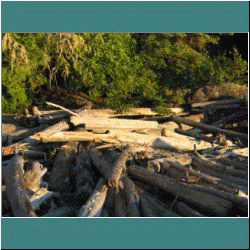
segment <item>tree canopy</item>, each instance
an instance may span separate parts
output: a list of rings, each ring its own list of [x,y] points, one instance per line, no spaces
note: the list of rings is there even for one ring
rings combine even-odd
[[[12,113],[21,112],[32,104],[41,105],[54,93],[62,93],[73,94],[78,92],[84,94],[88,101],[99,107],[109,107],[120,111],[132,107],[166,107],[168,103],[173,102],[179,103],[183,101],[184,89],[196,90],[202,87],[227,83],[247,84],[247,61],[243,59],[236,46],[233,42],[225,47],[221,42],[225,37],[232,38],[235,34],[214,33],[210,34],[202,33],[3,33],[2,38],[2,113]]]

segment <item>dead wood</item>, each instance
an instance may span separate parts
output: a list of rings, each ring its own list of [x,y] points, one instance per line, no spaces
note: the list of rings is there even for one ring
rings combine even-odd
[[[78,143],[69,143],[65,145],[64,145],[60,151],[57,154],[55,158],[52,171],[50,176],[49,183],[49,189],[61,193],[65,192],[66,193],[73,191],[74,186],[73,183],[73,172],[77,150]]]
[[[24,160],[21,156],[17,155],[15,156],[14,156],[6,167],[3,171],[3,173],[5,177],[8,197],[12,211],[15,217],[35,217],[36,215],[31,203],[24,189],[24,182],[23,178],[24,168]]]
[[[245,163],[240,160],[241,159],[235,160],[227,158],[222,158],[217,161],[220,162],[225,165],[230,166],[232,166],[237,169],[242,170],[248,171],[248,164]]]
[[[80,117],[72,116],[70,120],[70,122],[76,126],[80,124],[85,124],[86,129],[104,129],[106,130],[115,129],[157,129],[158,127],[158,123],[153,121],[147,121],[135,120],[137,121],[126,119],[119,119],[115,118],[111,119],[107,118],[102,118],[84,117]]]
[[[156,211],[154,211],[149,203],[146,199],[145,197],[141,197],[140,195],[140,207],[141,213],[143,217],[157,217]]]
[[[127,217],[127,209],[128,209],[127,207],[125,198],[120,189],[118,190],[120,191],[115,192],[114,199],[114,208],[113,215],[116,217]]]
[[[99,217],[101,214],[104,202],[105,202],[106,197],[108,188],[105,183],[105,179],[104,178],[100,178],[93,192],[89,198],[85,205],[83,205],[79,212],[78,217]]]
[[[175,131],[176,133],[188,136],[193,137],[200,140],[203,140],[212,144],[217,144],[223,146],[225,146],[225,143],[221,142],[220,142],[214,138],[209,137],[204,135],[194,134],[189,131],[187,131],[176,128]]]
[[[246,187],[248,186],[248,181],[244,179],[247,174],[246,172],[242,172],[238,170],[228,169],[223,164],[211,160],[207,160],[196,157],[193,157],[192,162],[192,166],[193,166],[204,171],[207,168],[213,175],[218,177],[219,178],[220,178],[228,183],[233,183],[230,185],[232,188],[233,184],[242,185]]]
[[[161,189],[167,193],[169,193],[174,196],[179,195],[179,199],[183,201],[193,208],[199,211],[203,211],[204,214],[208,214],[216,216],[227,216],[229,210],[232,206],[232,203],[218,197],[205,192],[201,192],[182,184],[177,182],[172,179],[162,175],[158,174],[152,173],[140,167],[134,166],[130,166],[128,169],[129,174],[143,182],[148,183]]]
[[[93,164],[96,168],[102,175],[105,179],[106,180],[108,179],[110,170],[111,170],[111,166],[110,165],[105,158],[102,153],[94,148],[93,148],[88,151],[88,153],[89,155]]]
[[[126,161],[128,160],[129,150],[130,149],[127,149],[123,151],[119,156],[112,167],[110,169],[109,174],[108,172],[107,183],[108,187],[118,188],[122,174],[126,169]]]
[[[206,217],[206,216],[193,209],[186,204],[187,203],[181,202],[179,202],[175,205],[174,206],[173,210],[177,212],[179,214],[184,217]]]
[[[219,133],[224,134],[230,136],[231,136],[242,139],[246,142],[248,141],[248,135],[243,133],[233,131],[229,130],[222,129],[209,125],[199,122],[200,123],[192,121],[186,118],[179,117],[177,116],[173,116],[171,119],[176,122],[179,123],[183,123],[190,126],[197,128],[203,129],[214,133]]]
[[[87,200],[92,193],[96,185],[96,183],[95,174],[93,173],[92,166],[89,154],[85,151],[81,150],[78,154],[76,160],[75,169],[74,167],[75,185],[75,197],[77,202],[81,202],[81,204],[82,204],[87,201]]]
[[[62,206],[62,207],[52,210],[51,210],[47,213],[42,216],[43,217],[75,217],[76,213],[75,215],[75,209],[71,207],[67,206]]]
[[[195,170],[190,167],[183,166],[183,165],[176,161],[177,162],[172,161],[168,161],[167,159],[165,160],[164,160],[162,168],[162,173],[166,173],[171,176],[178,178],[182,177],[182,178],[186,177],[188,182],[189,182],[189,179],[193,177],[190,176],[200,177],[199,178],[204,180],[208,183],[214,184],[218,184],[219,178],[205,174]],[[175,169],[174,171],[171,169]]]
[[[231,193],[222,191],[223,190],[218,190],[213,188],[209,188],[202,186],[198,186],[200,187],[194,187],[197,189],[205,192],[210,193],[217,196],[229,201],[233,203],[233,206],[230,212],[231,213],[235,213],[235,212],[241,216],[245,216],[244,217],[248,216],[248,198],[242,197],[241,197],[236,194]],[[235,215],[236,214],[232,215],[235,216]]]
[[[241,102],[239,100],[235,99],[229,99],[225,100],[220,100],[207,102],[197,103],[192,103],[192,108],[202,108],[207,107],[216,106],[235,104],[240,104]]]
[[[80,115],[74,112],[73,112],[70,110],[59,105],[55,104],[51,102],[46,102],[47,105],[53,106],[58,108],[71,114],[72,115],[81,117],[80,116]]]
[[[140,217],[139,204],[139,194],[132,180],[127,176],[126,176],[122,178],[122,182],[124,187],[122,191],[125,195],[126,202],[128,211],[127,212],[127,216],[130,217]]]
[[[31,139],[42,140],[44,138],[48,137],[60,131],[69,129],[70,127],[69,123],[66,121],[62,121],[58,123],[53,125],[54,126],[51,126],[47,128],[41,132],[37,133],[30,137],[33,138]]]
[[[24,188],[32,191],[35,192],[40,188],[41,180],[42,176],[47,172],[47,169],[42,166],[39,162],[35,161],[33,161],[31,167],[25,171],[23,178],[24,178]]]
[[[59,132],[49,137],[44,137],[41,139],[45,142],[54,142],[77,141],[89,141],[104,142],[118,144],[124,143],[125,144],[130,144],[131,146],[138,145],[144,145],[148,147],[159,148],[163,149],[176,150],[193,150],[194,144],[193,140],[175,133],[176,137],[164,137],[152,135],[141,134],[130,132],[125,132],[121,133],[120,131],[113,131],[109,134],[95,134],[88,132],[74,132],[69,131],[65,132]],[[203,141],[197,145],[197,150],[199,150],[211,147],[211,144]],[[180,140],[183,142],[180,145]]]

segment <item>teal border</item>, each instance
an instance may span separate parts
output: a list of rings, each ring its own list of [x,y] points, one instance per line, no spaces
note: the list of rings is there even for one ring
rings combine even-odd
[[[114,218],[110,219],[106,218],[86,218],[64,219],[59,218],[49,219],[39,218],[35,219],[13,218],[12,219],[2,218],[2,249],[12,248],[13,249],[29,249],[34,248],[53,249],[57,248],[64,249],[117,249],[121,248],[132,249],[217,249],[248,249],[249,245],[248,241],[249,233],[248,219],[236,218],[230,218],[226,219],[220,218],[205,218],[201,219],[193,218],[180,219],[176,218],[147,218],[143,219],[139,218]]]
[[[2,1],[2,32],[103,32],[237,32],[249,32],[249,26],[248,22],[249,16],[249,7],[248,2],[236,2],[238,1],[222,2],[195,2],[182,1],[174,2],[157,1],[147,2],[130,2],[126,1],[110,2],[97,2],[93,1],[79,2],[75,1],[51,2],[42,2],[36,1],[32,2],[8,1]]]
[[[1,218],[2,249],[59,248],[64,249],[73,248],[77,249],[92,248],[108,249],[119,248],[164,249],[169,248],[196,249],[200,248],[233,249],[248,249],[249,245],[248,240],[249,231],[248,218],[204,218],[200,219],[188,218],[150,218],[145,219],[127,218],[122,219],[118,218],[103,219],[99,218],[58,218],[54,219],[32,218]],[[2,32],[249,32],[249,7],[248,2],[14,2],[2,1],[1,16]]]

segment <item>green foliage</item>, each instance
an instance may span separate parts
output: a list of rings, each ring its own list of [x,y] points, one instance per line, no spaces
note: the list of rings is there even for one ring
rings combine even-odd
[[[233,82],[239,84],[247,84],[247,62],[243,60],[236,48],[225,48],[220,43],[221,38],[233,36],[233,34],[177,33],[96,33],[5,33],[2,37],[2,82],[3,90],[2,105],[4,113],[10,113],[21,112],[35,102],[43,102],[53,93],[59,94],[66,93],[72,95],[79,91],[88,96],[88,101],[93,103],[97,106],[113,108],[120,112],[133,107],[153,107],[161,113],[165,113],[169,105],[165,103],[180,104],[185,102],[185,89],[189,89],[193,92],[204,86],[216,86],[228,82]]]

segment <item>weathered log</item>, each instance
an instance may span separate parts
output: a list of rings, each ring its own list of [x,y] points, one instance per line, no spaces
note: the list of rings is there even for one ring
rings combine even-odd
[[[240,161],[239,159],[237,160],[235,160],[227,158],[222,158],[217,161],[222,163],[228,166],[232,166],[236,168],[236,169],[243,170],[247,171],[248,169],[248,164],[245,163]]]
[[[127,217],[127,207],[125,198],[123,194],[122,194],[120,190],[117,192],[115,192],[114,201],[114,211],[113,213],[115,217]]]
[[[219,142],[219,141],[213,138],[208,137],[208,136],[196,134],[194,134],[189,131],[187,131],[176,128],[175,131],[176,133],[188,136],[193,137],[197,139],[206,141],[212,144],[217,144],[222,146],[226,145],[222,142]]]
[[[146,199],[145,197],[141,197],[140,195],[140,207],[141,213],[143,217],[157,217],[156,211],[154,211],[149,203]]]
[[[106,197],[108,188],[105,183],[105,179],[104,178],[100,178],[93,192],[89,198],[85,205],[83,205],[79,212],[78,217],[99,217],[101,214],[102,210]]]
[[[105,158],[102,153],[94,148],[93,148],[89,150],[88,153],[90,157],[92,162],[97,169],[102,175],[105,179],[106,180],[108,179],[110,170],[111,170],[111,166],[110,165]]]
[[[59,132],[49,137],[44,137],[41,139],[45,142],[53,142],[76,141],[96,141],[120,144],[121,143],[133,145],[145,145],[149,147],[166,149],[173,150],[193,150],[194,146],[194,141],[186,137],[176,134],[176,137],[164,137],[151,135],[141,134],[130,132],[126,132],[122,133],[118,131],[113,131],[109,134],[95,134],[88,132],[71,132]],[[211,144],[203,141],[197,145],[197,150],[205,149],[211,147]],[[179,143],[181,139],[182,143]]]
[[[201,107],[201,108],[213,106],[232,104],[240,104],[241,102],[239,100],[235,99],[227,99],[225,100],[220,100],[207,102],[197,103],[192,103],[192,108],[196,108]]]
[[[206,217],[206,216],[193,209],[186,204],[187,203],[182,202],[178,202],[174,207],[173,210],[177,212],[179,214],[184,217]]]
[[[81,117],[80,116],[80,115],[74,112],[73,112],[70,110],[59,105],[55,104],[51,102],[46,102],[47,105],[53,106],[61,109],[62,110],[67,112],[71,114],[72,115]]]
[[[234,194],[222,191],[222,190],[213,189],[202,186],[198,186],[200,187],[194,187],[197,189],[205,192],[210,193],[217,196],[229,201],[233,203],[234,206],[232,208],[230,212],[231,213],[235,213],[235,212],[242,216],[247,217],[248,215],[248,198],[238,196],[237,194]]]
[[[186,167],[181,164],[178,162],[168,161],[167,159],[165,160],[164,160],[162,169],[163,169],[162,173],[166,172],[169,173],[170,171],[170,176],[172,173],[172,176],[177,177],[181,177],[186,176],[191,174],[191,175],[199,177],[204,180],[208,182],[208,183],[217,184],[220,179],[216,177],[212,176],[199,172],[195,170],[190,167]],[[176,176],[172,171],[171,173],[171,168],[173,168],[177,170],[177,174],[178,173],[180,174]]]
[[[162,175],[158,174],[152,173],[140,167],[134,166],[130,166],[128,169],[129,174],[143,182],[148,183],[161,189],[167,193],[169,193],[175,196],[178,194],[181,201],[183,201],[193,208],[203,212],[204,214],[208,214],[218,216],[227,216],[228,212],[232,208],[232,203],[224,200],[219,197],[204,192],[198,191],[194,189],[177,182],[172,179]]]
[[[35,161],[34,161],[29,169],[26,170],[23,177],[24,181],[24,188],[32,191],[35,192],[40,188],[41,180],[42,176],[47,172],[47,168],[43,168],[43,167],[39,162]]]
[[[53,125],[54,124],[59,122],[63,120],[68,120],[70,116],[71,115],[62,113],[61,114],[51,115],[53,114],[49,115],[46,115],[39,118],[39,124]]]
[[[73,217],[77,214],[75,214],[75,209],[71,207],[67,206],[62,206],[62,207],[52,210],[42,216],[43,217]]]
[[[7,135],[13,132],[21,130],[27,130],[25,129],[27,128],[23,127],[9,123],[4,123],[4,116],[2,116],[2,135]]]
[[[126,168],[126,162],[128,158],[129,153],[129,149],[126,150],[124,150],[119,156],[112,167],[110,168],[110,172],[108,173],[107,182],[108,187],[118,188],[122,174]]]
[[[62,121],[54,125],[49,127],[41,132],[37,133],[30,137],[33,139],[40,140],[44,138],[48,137],[60,131],[69,129],[70,127],[69,123],[66,121]]]
[[[114,118],[112,119],[106,118],[80,117],[72,116],[70,120],[70,122],[74,124],[76,126],[80,124],[85,124],[86,129],[107,129],[105,130],[114,129],[149,129],[149,128],[153,129],[157,129],[158,127],[158,123],[153,121],[147,121],[135,120],[137,121],[126,119],[118,119]]]
[[[87,201],[87,200],[92,193],[96,185],[96,182],[95,177],[93,171],[91,171],[92,166],[90,158],[87,152],[81,151],[80,151],[77,156],[74,170],[75,180],[75,197],[77,202],[81,202],[81,204],[82,204]]]
[[[122,178],[122,182],[124,187],[122,191],[123,193],[124,191],[127,205],[128,212],[127,210],[127,216],[130,217],[140,217],[139,204],[139,195],[134,183],[133,182],[128,176],[126,176]]]
[[[11,160],[9,164],[3,169],[3,173],[5,177],[8,197],[12,211],[15,217],[36,217],[36,215],[33,207],[24,189],[24,182],[23,178],[24,168],[24,160],[21,156],[17,155],[11,159]]]
[[[242,185],[247,187],[248,185],[248,181],[244,179],[247,174],[246,172],[242,172],[238,170],[226,169],[225,165],[221,164],[221,163],[209,160],[202,159],[197,157],[193,157],[192,161],[192,165],[196,167],[197,168],[202,168],[203,171],[206,167],[207,168],[211,170],[215,173],[215,175],[224,180],[227,180],[234,184]]]
[[[34,209],[39,209],[42,204],[47,203],[55,197],[57,198],[59,197],[58,193],[53,192],[46,190],[48,189],[42,188],[37,192],[35,193],[30,197],[30,200]]]
[[[177,116],[173,116],[171,119],[176,122],[181,123],[185,123],[183,124],[189,125],[196,128],[200,128],[211,132],[220,133],[230,136],[236,137],[245,140],[247,143],[248,139],[248,135],[243,133],[233,131],[229,130],[222,129],[209,125],[199,122],[200,123],[188,120],[190,119],[182,118]]]
[[[52,171],[50,176],[49,183],[49,189],[53,191],[56,191],[60,193],[73,191],[73,171],[75,163],[77,148],[78,143],[69,143],[65,145],[64,145],[61,149],[57,154],[55,158]]]

